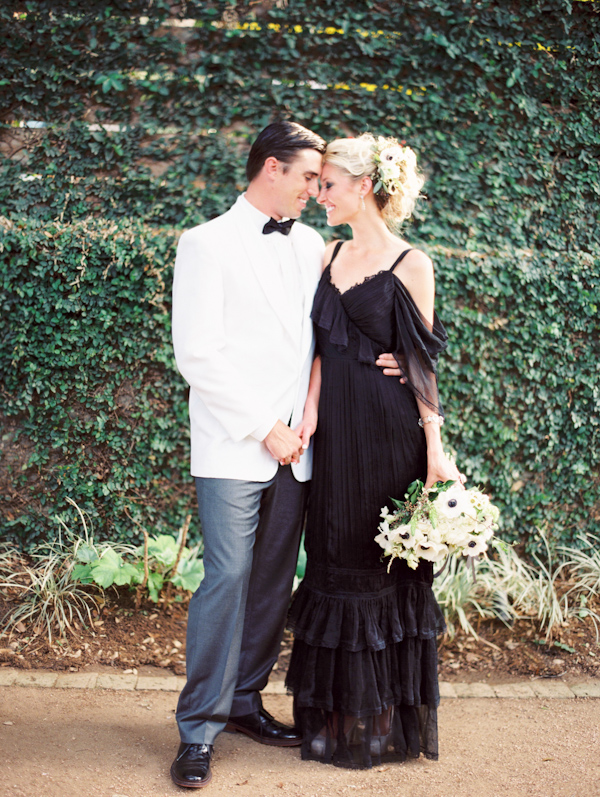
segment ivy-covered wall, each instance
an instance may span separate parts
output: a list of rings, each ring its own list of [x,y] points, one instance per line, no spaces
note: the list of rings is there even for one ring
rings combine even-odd
[[[450,333],[451,344],[441,366],[441,388],[448,417],[445,433],[470,481],[488,488],[504,509],[505,535],[534,544],[535,526],[544,526],[552,539],[570,540],[581,530],[600,530],[600,323],[600,3],[563,0],[417,0],[214,2],[43,3],[26,0],[0,8],[0,213],[1,531],[28,545],[56,532],[55,514],[70,517],[67,495],[89,514],[99,536],[137,537],[140,523],[151,531],[174,531],[196,501],[188,474],[186,390],[174,367],[170,341],[170,281],[178,233],[225,210],[244,187],[244,160],[254,134],[275,117],[292,118],[329,138],[368,130],[404,140],[416,150],[428,179],[425,200],[404,235],[431,255],[437,267],[438,311]],[[305,219],[330,237],[322,210],[313,204]]]

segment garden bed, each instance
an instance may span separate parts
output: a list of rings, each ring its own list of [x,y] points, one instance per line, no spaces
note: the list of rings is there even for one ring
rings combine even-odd
[[[10,636],[0,634],[0,666],[75,671],[107,666],[120,670],[138,670],[145,666],[157,667],[178,675],[185,675],[185,658],[187,603],[173,601],[161,604],[145,603],[136,611],[132,592],[121,588],[106,592],[106,603],[93,612],[93,627],[76,622],[72,632],[64,638],[54,639],[52,645],[41,635],[33,635],[30,628],[19,624]],[[576,679],[600,676],[600,651],[593,623],[590,619],[573,619],[547,642],[532,620],[518,620],[511,628],[496,620],[482,620],[475,625],[479,640],[458,631],[454,638],[442,637],[439,644],[440,676],[443,680],[477,681],[488,678],[498,681],[507,681],[519,677]],[[291,651],[292,637],[286,631],[278,664],[272,678],[283,679]],[[0,617],[4,614],[9,605],[0,598]]]

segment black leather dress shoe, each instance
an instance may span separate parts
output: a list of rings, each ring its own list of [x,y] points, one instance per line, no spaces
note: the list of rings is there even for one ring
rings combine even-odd
[[[265,709],[261,709],[254,713],[237,717],[230,717],[225,729],[229,732],[242,732],[262,744],[277,746],[299,746],[302,742],[302,736],[296,728],[287,726],[274,719]]]
[[[171,767],[170,773],[174,783],[180,787],[195,788],[201,788],[207,785],[211,779],[210,764],[213,752],[213,746],[205,744],[189,744],[181,743],[176,758]]]

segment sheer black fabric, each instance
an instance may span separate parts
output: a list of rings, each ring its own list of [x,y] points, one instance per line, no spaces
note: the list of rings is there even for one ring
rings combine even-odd
[[[294,695],[294,715],[304,734],[302,757],[350,767],[368,767],[379,761],[419,756],[437,757],[437,707],[439,703],[436,637],[444,628],[443,618],[432,592],[432,564],[424,562],[414,571],[396,560],[389,571],[375,540],[382,506],[390,504],[390,497],[402,497],[410,481],[426,476],[426,445],[415,397],[422,389],[437,408],[436,357],[445,344],[445,333],[438,320],[430,332],[406,290],[391,271],[384,271],[341,294],[331,282],[327,266],[317,290],[312,315],[323,365],[318,430],[314,439],[314,467],[305,542],[308,559],[306,575],[292,602],[288,623],[296,637],[286,683]],[[405,357],[411,385],[384,375],[374,362],[383,351],[399,352]]]

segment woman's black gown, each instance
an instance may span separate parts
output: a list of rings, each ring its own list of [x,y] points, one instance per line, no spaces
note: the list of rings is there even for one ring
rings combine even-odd
[[[306,575],[294,597],[288,618],[295,640],[286,683],[294,697],[295,721],[303,733],[302,757],[352,767],[369,767],[383,760],[417,757],[421,751],[429,758],[437,758],[437,707],[439,703],[436,636],[445,629],[443,618],[432,592],[432,564],[424,562],[414,571],[396,559],[389,572],[375,539],[382,506],[391,507],[390,497],[402,498],[411,480],[426,477],[426,446],[415,395],[439,412],[435,367],[438,353],[445,347],[446,333],[437,319],[430,331],[405,287],[392,271],[408,250],[388,269],[341,293],[330,281],[330,263],[324,271],[314,301],[312,316],[316,328],[318,352],[323,360],[318,428],[314,438],[314,469],[305,538],[307,557]],[[385,350],[403,356],[408,385],[384,374],[374,361]],[[392,720],[389,736],[373,723],[390,708]]]

